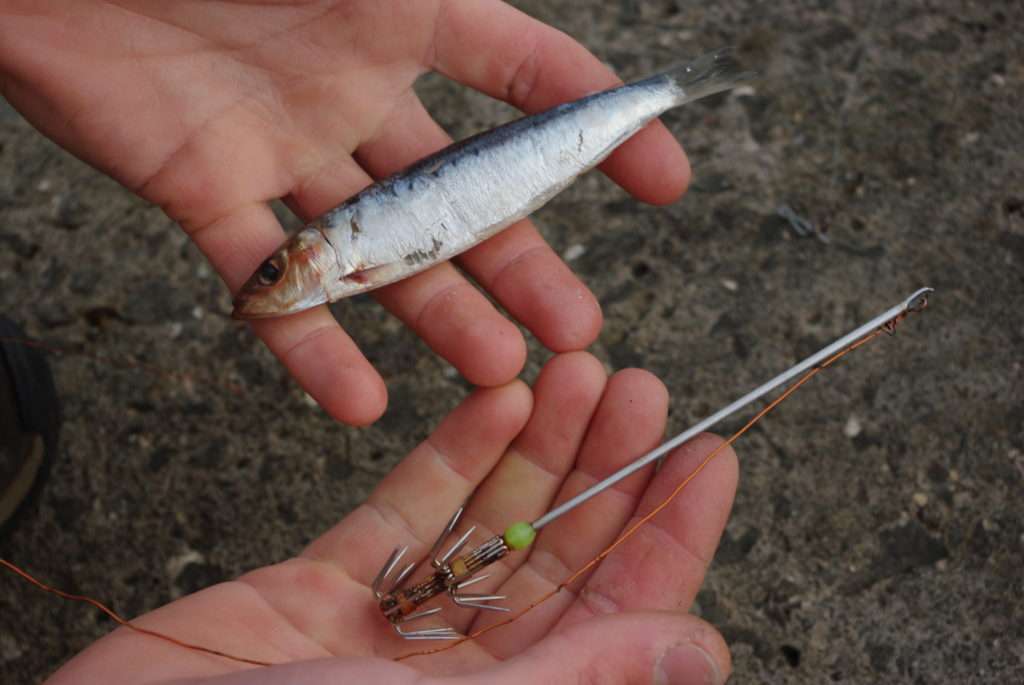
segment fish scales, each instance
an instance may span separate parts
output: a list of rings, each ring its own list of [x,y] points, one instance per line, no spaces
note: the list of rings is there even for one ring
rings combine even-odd
[[[381,287],[458,255],[533,212],[611,154],[622,143],[666,110],[731,87],[747,76],[739,71],[726,50],[705,56],[684,67],[586,97],[507,124],[457,143],[371,186],[309,224],[260,267],[236,298],[235,316],[253,318],[283,314]]]
[[[674,97],[667,85],[660,87],[634,85],[615,91],[601,93],[535,117],[519,120],[457,148],[426,159],[427,163],[378,185],[324,216],[321,229],[336,251],[338,260],[352,271],[360,271],[364,264],[379,265],[400,261],[420,263],[409,256],[424,253],[440,259],[449,259],[540,207],[578,177],[608,156],[620,143],[670,106]]]

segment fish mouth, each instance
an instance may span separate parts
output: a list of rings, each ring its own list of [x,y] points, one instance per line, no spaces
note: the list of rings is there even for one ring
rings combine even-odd
[[[245,321],[275,318],[298,313],[327,302],[328,298],[325,293],[319,293],[314,296],[305,298],[290,305],[283,305],[267,297],[262,293],[248,293],[244,290],[233,299],[232,319]]]
[[[240,321],[272,318],[283,314],[278,311],[270,311],[259,306],[261,298],[256,298],[240,292],[233,300],[233,309],[231,313],[231,318]]]
[[[266,311],[262,311],[254,304],[257,300],[246,295],[239,294],[233,301],[233,309],[230,315],[232,319],[244,321],[249,320],[272,318],[281,314],[277,312]]]

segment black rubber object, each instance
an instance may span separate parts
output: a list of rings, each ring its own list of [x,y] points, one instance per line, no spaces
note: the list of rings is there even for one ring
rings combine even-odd
[[[31,346],[24,333],[13,321],[0,314],[0,392],[12,393],[17,421],[3,421],[4,426],[15,426],[15,435],[0,435],[0,454],[0,458],[18,459],[19,453],[12,446],[27,435],[42,437],[44,454],[42,463],[31,486],[8,519],[0,523],[0,535],[11,526],[26,503],[36,496],[43,484],[58,453],[58,443],[61,414],[53,378],[45,355],[41,349]],[[2,406],[8,406],[11,398],[4,398]],[[0,482],[0,488],[6,488],[7,484]],[[8,493],[0,492],[0,499]],[[6,473],[12,469],[3,469]]]

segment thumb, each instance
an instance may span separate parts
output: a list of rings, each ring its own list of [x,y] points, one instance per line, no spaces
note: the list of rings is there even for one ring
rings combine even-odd
[[[691,615],[677,613],[634,612],[605,616],[573,625],[545,638],[523,653],[486,671],[486,683],[504,684],[577,682],[582,683],[650,683],[660,685],[718,685],[725,682],[731,672],[731,661],[727,645],[721,635],[709,624]]]

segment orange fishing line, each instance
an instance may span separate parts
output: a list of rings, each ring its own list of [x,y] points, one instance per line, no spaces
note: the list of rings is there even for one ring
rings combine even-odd
[[[209,654],[245,664],[260,666],[269,666],[273,663],[238,656],[218,650],[186,642],[160,632],[136,626],[97,600],[87,596],[68,593],[45,584],[14,564],[0,557],[0,564],[37,587],[47,592],[67,600],[86,603],[98,609],[120,625],[142,634],[157,638],[187,649]]]
[[[449,650],[517,620],[570,585],[604,559],[671,503],[724,448],[731,445],[765,416],[821,371],[830,366],[847,354],[872,340],[883,332],[891,333],[904,316],[892,320],[888,324],[849,346],[807,372],[761,410],[740,429],[706,455],[700,463],[678,484],[668,496],[635,523],[600,553],[578,569],[559,585],[503,621],[489,625],[459,639],[436,648],[413,652],[395,657],[396,662],[418,656],[427,656]],[[186,642],[160,632],[136,626],[97,600],[87,596],[69,593],[49,586],[7,560],[0,558],[1,565],[42,590],[68,600],[85,603],[97,608],[120,625],[139,633],[160,639],[183,648],[216,656],[248,665],[271,666],[271,662],[237,656],[218,650]],[[29,339],[0,338],[53,351],[84,355],[96,359],[102,359],[98,355],[57,348]],[[175,374],[136,362],[134,366],[166,376]]]
[[[765,416],[821,371],[833,364],[845,355],[872,340],[883,332],[891,333],[895,326],[903,317],[901,316],[837,353],[819,365],[809,370],[782,393],[763,408],[740,429],[706,455],[702,461],[680,482],[666,498],[624,532],[606,548],[574,572],[563,582],[505,620],[482,628],[463,637],[435,648],[412,652],[396,657],[396,662],[419,656],[426,656],[447,651],[496,629],[512,623],[563,590],[599,563],[632,536],[644,525],[671,503],[706,466],[726,447],[731,445]]]

